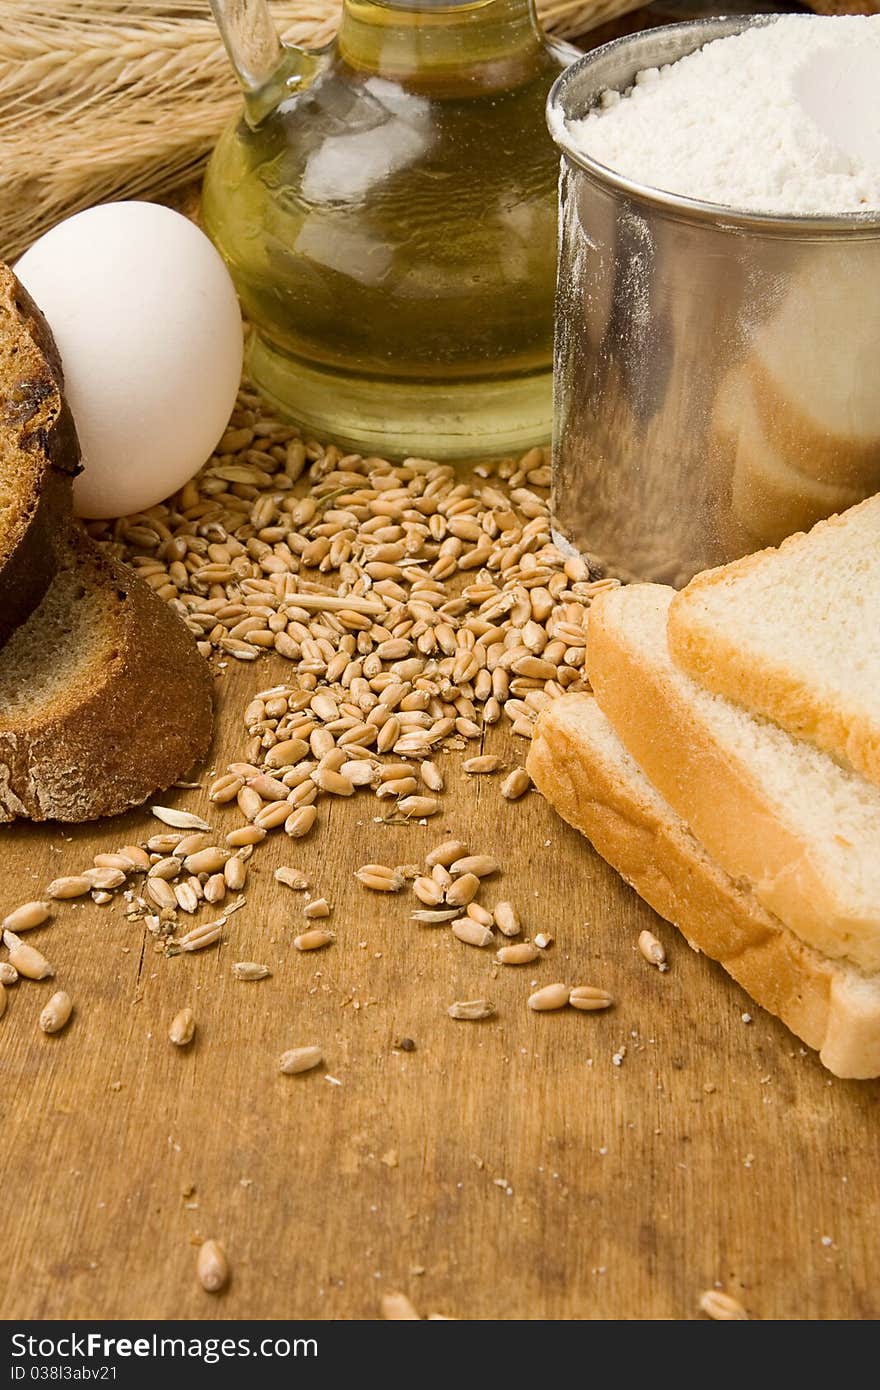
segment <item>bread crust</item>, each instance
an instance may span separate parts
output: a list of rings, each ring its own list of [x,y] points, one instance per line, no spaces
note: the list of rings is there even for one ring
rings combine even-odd
[[[788,672],[783,662],[745,652],[701,613],[700,595],[757,571],[765,560],[778,552],[771,547],[697,576],[671,602],[667,630],[670,654],[678,667],[706,689],[771,720],[853,768],[875,784],[880,785],[880,727],[867,711],[847,701],[843,692],[832,702]],[[805,543],[807,536],[799,532],[781,543],[779,552]],[[840,526],[844,517],[837,515],[817,524],[814,530]],[[857,505],[877,510],[880,533],[880,499],[871,498]]]
[[[44,710],[32,719],[21,713],[12,722],[0,707],[0,821],[21,817],[79,822],[122,812],[182,777],[209,749],[213,722],[211,673],[181,620],[129,569],[101,551],[78,529],[72,530],[60,561],[88,588],[102,587],[114,602],[104,641],[97,646],[86,679],[60,691],[48,716]],[[40,609],[28,622],[34,642],[39,640]]]
[[[740,760],[728,756],[666,673],[639,660],[614,614],[615,592],[596,596],[590,611],[587,663],[597,702],[634,760],[727,874],[750,881],[759,900],[802,940],[831,958],[847,958],[868,971],[880,970],[880,907],[866,918],[843,910],[823,872],[821,864],[794,831],[781,822],[752,769]],[[633,586],[617,593],[618,601],[639,588],[656,586]]]
[[[557,698],[539,717],[526,765],[535,784],[568,823],[577,828],[656,912],[677,926],[692,946],[719,962],[756,1002],[778,1017],[809,1046],[818,1050],[823,1064],[837,1076],[864,1079],[880,1075],[880,979],[876,993],[864,988],[862,976],[808,947],[761,905],[748,886],[736,882],[711,860],[680,818],[670,810],[663,815],[640,788],[636,768],[628,775],[620,762],[611,763],[590,737],[587,705],[594,700],[591,695],[577,694]]]
[[[28,498],[9,528],[5,552],[0,557],[0,647],[41,601],[56,570],[56,538],[65,531],[72,506],[72,479],[80,470],[80,453],[73,419],[63,396],[63,373],[59,353],[45,318],[9,268],[0,263],[0,322],[15,337],[20,368],[14,381],[0,385],[0,431],[5,436],[8,449],[19,458],[32,477]]]

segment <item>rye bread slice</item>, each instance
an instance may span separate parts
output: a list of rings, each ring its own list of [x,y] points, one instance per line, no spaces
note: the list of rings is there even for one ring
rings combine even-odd
[[[11,637],[0,654],[0,822],[20,817],[78,822],[119,813],[179,779],[207,752],[212,732],[212,676],[183,623],[134,573],[101,551],[77,526],[71,524],[57,557],[57,573],[41,604]]]
[[[63,397],[63,376],[60,357],[44,316],[7,266],[0,263],[0,646],[40,602],[54,576],[57,559],[57,538],[65,533],[72,508],[72,479],[80,470],[80,455],[73,419]]]

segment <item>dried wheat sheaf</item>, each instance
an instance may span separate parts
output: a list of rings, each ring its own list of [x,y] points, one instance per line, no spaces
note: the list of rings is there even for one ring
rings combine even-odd
[[[13,260],[35,237],[65,215],[103,200],[125,197],[167,198],[196,179],[218,134],[240,98],[206,0],[56,0],[42,12],[28,0],[6,0],[0,9],[0,257]],[[272,11],[280,32],[290,41],[318,48],[330,40],[338,22],[342,0],[273,0]],[[638,6],[644,0],[539,0],[539,13],[546,27],[559,35],[574,35]]]

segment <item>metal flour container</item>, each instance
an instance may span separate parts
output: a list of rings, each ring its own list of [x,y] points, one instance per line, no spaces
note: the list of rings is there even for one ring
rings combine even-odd
[[[625,90],[641,69],[670,63],[705,44],[776,17],[701,20],[628,36],[599,48],[567,69],[550,92],[547,123],[562,152],[555,369],[553,517],[556,540],[586,554],[597,567],[623,577],[683,584],[697,571],[778,541],[880,489],[880,213],[784,217],[736,211],[636,185],[575,148],[565,121],[585,115],[606,88]]]

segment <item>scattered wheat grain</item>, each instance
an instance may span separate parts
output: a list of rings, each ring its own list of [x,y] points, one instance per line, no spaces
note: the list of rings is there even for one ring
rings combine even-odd
[[[2,928],[19,934],[42,925],[51,917],[51,906],[49,902],[41,901],[32,901],[23,904],[8,914],[2,921]]]
[[[298,935],[293,940],[293,945],[299,951],[311,951],[327,947],[335,941],[335,934],[327,928],[314,928]]]
[[[561,1009],[569,1002],[570,987],[562,983],[553,983],[540,988],[529,996],[527,1002],[529,1009],[536,1011],[553,1011]]]
[[[173,1019],[169,1029],[169,1039],[174,1046],[183,1047],[188,1046],[194,1038],[196,1026],[193,1010],[189,1007],[184,1007]]]
[[[57,991],[51,997],[41,1012],[39,1018],[39,1027],[45,1034],[53,1034],[62,1030],[68,1022],[72,1013],[73,1005],[69,995],[64,991]]]
[[[322,1049],[317,1046],[304,1046],[285,1051],[280,1058],[279,1067],[282,1073],[288,1075],[299,1074],[313,1069],[323,1063]]]

